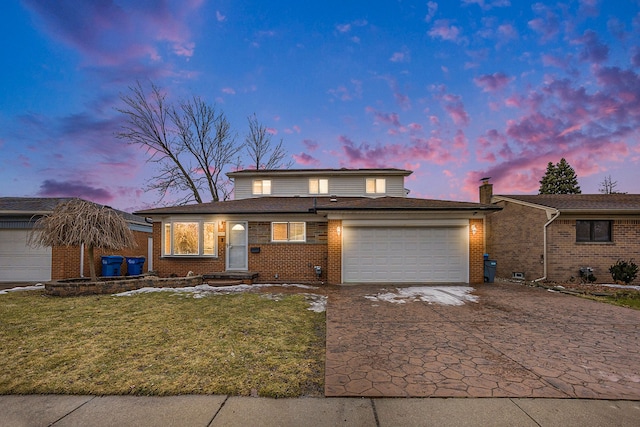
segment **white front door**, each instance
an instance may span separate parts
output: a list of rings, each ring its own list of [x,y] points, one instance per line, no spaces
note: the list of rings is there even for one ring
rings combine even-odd
[[[239,221],[227,221],[227,225],[226,266],[226,270],[247,270],[247,228],[248,230],[247,222]]]

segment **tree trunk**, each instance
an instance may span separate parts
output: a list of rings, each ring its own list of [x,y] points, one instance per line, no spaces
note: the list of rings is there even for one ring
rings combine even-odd
[[[95,264],[94,253],[94,246],[92,245],[88,245],[87,249],[89,258],[89,263],[91,280],[95,282],[97,279]]]

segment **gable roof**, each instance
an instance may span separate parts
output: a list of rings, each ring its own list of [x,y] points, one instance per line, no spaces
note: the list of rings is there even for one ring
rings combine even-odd
[[[550,208],[558,210],[565,213],[606,212],[631,213],[640,213],[640,194],[544,194],[542,195],[494,195],[493,197],[498,200],[508,199],[517,202],[523,202],[529,204],[537,205],[543,208]]]
[[[378,198],[360,197],[260,197],[253,198],[177,206],[152,209],[136,212],[139,215],[213,214],[251,214],[278,213],[282,214],[301,213],[314,213],[318,211],[336,211],[340,210],[361,211],[461,211],[484,210],[500,210],[499,206],[485,205],[477,203],[435,200],[400,197],[382,197]]]
[[[50,214],[58,204],[77,199],[72,197],[50,198],[26,197],[0,197],[0,216],[38,216]],[[127,222],[150,226],[146,222],[144,218],[130,213],[114,209],[117,212],[124,217]],[[95,203],[93,203],[99,206],[105,206]]]
[[[352,169],[342,168],[340,169],[263,169],[259,170],[253,169],[247,169],[226,173],[229,178],[257,176],[310,176],[314,177],[321,176],[350,175],[356,175],[369,176],[373,175],[400,176],[410,176],[413,172],[409,170],[392,168]]]

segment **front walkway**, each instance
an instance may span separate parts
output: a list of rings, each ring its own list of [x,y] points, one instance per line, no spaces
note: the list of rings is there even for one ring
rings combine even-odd
[[[517,284],[486,284],[474,287],[478,302],[466,302],[461,306],[444,305],[412,300],[401,304],[373,298],[380,293],[395,291],[399,287],[361,286],[342,287],[329,295],[327,311],[326,369],[325,396],[446,397],[528,397],[618,399],[640,400],[640,311],[618,307]]]

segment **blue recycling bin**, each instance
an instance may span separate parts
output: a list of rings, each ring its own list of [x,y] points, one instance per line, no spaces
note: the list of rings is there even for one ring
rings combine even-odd
[[[143,267],[146,257],[126,257],[127,267],[127,276],[139,275],[143,274],[142,273]]]
[[[484,282],[490,283],[494,283],[495,275],[496,274],[497,262],[496,260],[491,260],[488,259],[484,260]]]
[[[109,256],[102,256],[102,276],[108,277],[121,276],[121,266],[124,259],[122,256],[113,255]]]

